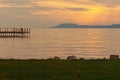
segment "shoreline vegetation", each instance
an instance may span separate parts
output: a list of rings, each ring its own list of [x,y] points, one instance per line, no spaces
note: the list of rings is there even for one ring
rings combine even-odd
[[[88,60],[84,59],[75,59],[69,60],[68,58],[70,57],[67,57],[67,60],[59,59],[57,58],[59,57],[54,57],[54,60],[53,58],[47,59],[0,59],[0,80],[119,80],[120,76],[119,77],[120,71],[120,59],[112,59],[114,60],[108,59],[92,59]]]

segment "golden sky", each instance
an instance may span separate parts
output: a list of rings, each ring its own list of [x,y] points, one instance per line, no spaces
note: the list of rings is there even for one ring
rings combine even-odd
[[[47,27],[54,26],[58,24],[65,23],[74,23],[88,25],[97,25],[114,24],[119,24],[120,22],[120,0],[0,0],[0,25],[4,26],[8,25],[13,26],[25,26],[27,25],[35,27]]]

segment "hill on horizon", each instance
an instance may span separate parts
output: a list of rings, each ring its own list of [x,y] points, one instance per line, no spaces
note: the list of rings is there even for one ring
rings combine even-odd
[[[120,28],[120,24],[116,24],[108,25],[81,25],[73,23],[63,23],[65,24],[60,24],[52,28]]]

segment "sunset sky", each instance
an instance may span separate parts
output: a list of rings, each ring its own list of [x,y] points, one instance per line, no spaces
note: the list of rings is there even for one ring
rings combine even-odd
[[[0,0],[0,25],[3,26],[24,26],[28,25],[32,27],[47,27],[54,26],[61,23],[73,23],[89,25],[96,25],[115,24],[119,24],[120,22],[120,0]]]

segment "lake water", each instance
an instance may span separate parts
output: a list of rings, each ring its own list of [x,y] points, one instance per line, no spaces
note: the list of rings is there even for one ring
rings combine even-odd
[[[29,38],[0,38],[0,58],[14,58],[19,59],[17,58],[23,59],[38,58],[36,59],[49,58],[56,56],[58,56],[62,58],[66,58],[67,56],[74,55],[78,57],[79,58],[83,57],[84,58],[105,58],[103,57],[107,58],[110,56],[108,55],[115,54],[120,55],[120,29],[116,28],[108,28],[110,29],[104,28],[100,29],[90,28],[67,28],[43,28],[39,29],[31,29],[31,37]]]

